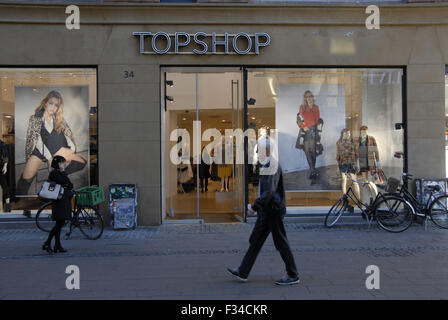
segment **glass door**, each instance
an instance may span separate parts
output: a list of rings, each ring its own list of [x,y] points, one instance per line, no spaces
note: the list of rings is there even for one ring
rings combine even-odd
[[[175,68],[164,69],[162,73],[165,77],[165,108],[162,108],[165,140],[163,154],[166,169],[163,189],[165,202],[165,220],[191,219],[207,222],[233,222],[244,221],[244,159],[243,130],[242,73],[237,69],[207,68]],[[183,149],[189,150],[189,155],[184,157],[185,163],[175,164],[170,157],[177,154],[179,148],[182,144],[179,140],[180,134],[187,141],[191,144]]]
[[[163,166],[164,176],[162,188],[164,196],[164,213],[163,218],[167,220],[179,219],[186,220],[194,220],[198,219],[198,214],[196,176],[196,170],[193,158],[193,122],[197,120],[196,101],[196,78],[195,74],[185,74],[177,72],[162,72],[163,91],[165,98],[161,109],[163,127],[162,134]]]

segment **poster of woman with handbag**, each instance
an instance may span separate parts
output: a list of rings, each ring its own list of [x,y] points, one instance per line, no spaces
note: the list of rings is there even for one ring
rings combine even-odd
[[[300,129],[296,143],[296,148],[304,150],[309,167],[309,173],[308,177],[313,183],[319,178],[319,173],[316,169],[316,158],[323,153],[323,147],[320,141],[320,136],[322,131],[323,121],[320,117],[320,111],[318,106],[314,102],[314,96],[310,90],[306,90],[304,94],[303,100],[296,118],[296,122]]]

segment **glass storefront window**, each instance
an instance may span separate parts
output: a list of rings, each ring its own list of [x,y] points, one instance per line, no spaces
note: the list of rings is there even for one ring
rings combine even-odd
[[[2,141],[8,154],[6,168],[6,173],[2,175],[3,203],[3,211],[8,210],[7,202],[9,201],[12,210],[36,209],[42,203],[36,196],[42,182],[48,178],[52,156],[63,155],[69,163],[66,170],[76,189],[91,184],[98,184],[97,156],[98,154],[96,69],[88,68],[0,68],[0,85],[1,95],[0,104]]]
[[[257,131],[264,126],[269,131],[275,129],[279,161],[282,167],[287,199],[288,213],[302,213],[301,207],[308,207],[306,213],[320,210],[325,211],[338,198],[348,183],[341,172],[346,171],[354,178],[373,183],[359,191],[364,201],[368,201],[377,192],[375,183],[381,183],[384,176],[399,178],[403,170],[404,151],[402,121],[402,69],[355,68],[345,69],[340,68],[300,69],[254,69],[248,69],[248,96],[256,103],[248,105],[248,125]],[[249,174],[249,203],[253,203],[257,195],[258,184],[256,175]]]
[[[446,177],[448,177],[448,66],[446,67],[445,82],[445,124],[446,122],[445,129],[445,155],[446,173]]]

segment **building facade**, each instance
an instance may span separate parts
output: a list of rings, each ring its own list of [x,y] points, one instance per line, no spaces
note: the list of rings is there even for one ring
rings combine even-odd
[[[250,3],[202,4],[124,3],[80,4],[80,30],[66,28],[66,4],[0,4],[0,62],[2,133],[10,151],[8,180],[15,199],[13,210],[36,207],[35,192],[48,172],[48,159],[58,152],[71,158],[73,179],[78,186],[98,184],[107,190],[111,183],[135,183],[138,187],[138,225],[158,225],[166,221],[182,219],[210,222],[246,221],[246,203],[252,203],[257,194],[257,168],[251,165],[255,140],[247,139],[241,154],[235,149],[226,163],[206,165],[195,163],[196,155],[212,142],[226,150],[228,141],[236,141],[239,129],[249,135],[254,131],[258,139],[262,128],[275,137],[287,194],[288,215],[326,212],[344,187],[343,169],[357,168],[355,178],[378,183],[382,173],[399,178],[405,170],[417,177],[445,177],[445,72],[448,59],[448,4],[387,4],[380,6],[380,29],[367,29],[366,5],[316,5]],[[46,103],[53,99],[62,113],[46,117]],[[352,159],[345,154],[348,140],[355,151]],[[176,164],[178,142],[183,148],[180,153],[183,162]],[[306,108],[309,95],[317,108]],[[359,190],[367,199],[372,189]],[[343,139],[343,128],[350,133],[350,139]],[[103,205],[102,210],[108,220],[108,205]],[[366,145],[362,131],[370,137]],[[188,140],[192,146],[181,145]]]

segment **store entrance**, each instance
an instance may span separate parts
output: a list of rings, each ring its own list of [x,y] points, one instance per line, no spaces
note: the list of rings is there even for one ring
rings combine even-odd
[[[163,181],[164,217],[165,221],[180,220],[202,221],[208,223],[224,223],[244,221],[244,165],[236,151],[237,140],[234,134],[235,130],[244,130],[243,114],[244,108],[242,96],[242,73],[239,69],[195,68],[168,68],[162,70],[162,93],[166,100],[162,103],[163,145],[163,163],[164,177]],[[221,159],[222,164],[216,163],[217,158]],[[176,158],[182,161],[176,164]],[[220,155],[217,148],[221,148]],[[206,160],[207,155],[211,161]]]

